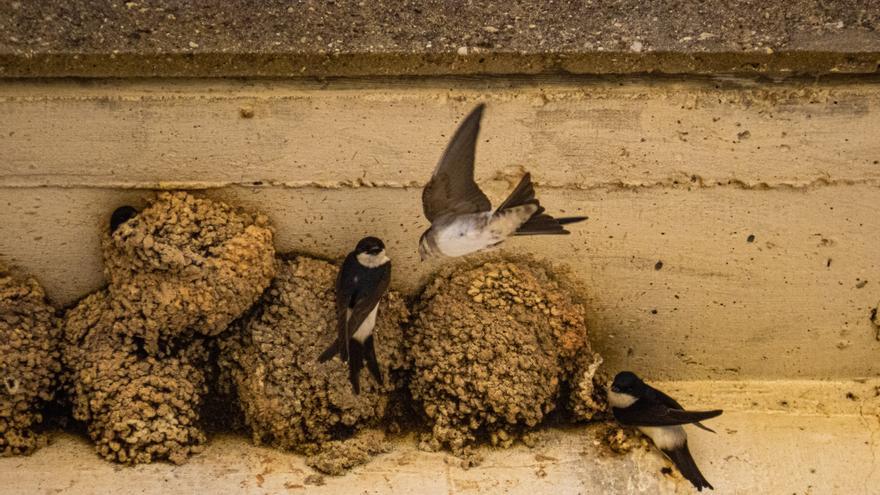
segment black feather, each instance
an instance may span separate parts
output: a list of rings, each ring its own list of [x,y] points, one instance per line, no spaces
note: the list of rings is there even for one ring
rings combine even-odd
[[[694,485],[699,492],[704,488],[708,488],[714,490],[714,487],[707,481],[698,468],[692,456],[689,451],[686,440],[683,445],[673,450],[669,450],[663,449],[664,454],[675,464],[680,473]]]
[[[130,206],[123,206],[118,208],[112,213],[110,221],[110,232],[111,234],[116,231],[118,227],[137,215],[138,211],[134,208]]]
[[[561,219],[556,219],[546,213],[536,197],[530,174],[526,173],[508,197],[496,210],[495,215],[501,214],[510,209],[527,205],[536,205],[537,209],[530,218],[517,229],[515,235],[565,235],[571,233],[561,226],[586,220],[586,217],[568,217]]]
[[[377,383],[384,386],[384,382],[376,356],[374,344],[374,338],[372,334],[365,339],[363,346],[364,346],[364,355],[368,369],[373,376]]]
[[[359,395],[360,391],[359,374],[363,366],[363,345],[352,339],[349,343],[349,379],[353,388],[355,395]]]

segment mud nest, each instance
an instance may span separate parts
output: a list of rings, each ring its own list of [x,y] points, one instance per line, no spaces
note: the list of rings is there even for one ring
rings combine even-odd
[[[422,448],[432,450],[447,447],[458,455],[471,456],[470,446],[478,440],[488,439],[493,445],[508,446],[521,434],[539,423],[560,404],[566,405],[580,419],[589,419],[602,408],[594,382],[594,376],[601,359],[590,350],[583,306],[576,297],[579,291],[564,272],[528,257],[500,259],[496,254],[442,269],[425,290],[415,310],[416,316],[411,335],[413,374],[410,386],[413,398],[418,402],[433,427],[431,433],[423,439]]]
[[[53,398],[60,370],[59,327],[52,307],[48,304],[43,290],[35,279],[18,280],[12,277],[4,266],[0,265],[0,455],[5,456],[29,454],[44,442],[42,436],[34,432],[32,428],[42,422],[42,406]]]
[[[67,378],[66,383],[75,418],[85,422],[100,454],[110,460],[133,464],[165,459],[182,464],[190,454],[200,451],[205,440],[200,418],[213,368],[208,351],[217,345],[212,338],[256,302],[274,274],[275,265],[272,232],[264,216],[238,211],[224,204],[177,192],[161,194],[145,209],[119,225],[102,240],[108,288],[87,297],[67,313],[64,325],[63,355]]]
[[[64,361],[69,374],[67,381],[75,419],[86,422],[90,436],[96,444],[98,453],[107,459],[129,464],[146,463],[163,458],[181,464],[191,454],[201,450],[205,437],[199,425],[199,411],[207,390],[205,372],[208,367],[208,354],[205,341],[198,339],[167,346],[154,356],[146,353],[141,342],[130,335],[113,331],[120,321],[120,315],[114,311],[108,293],[103,291],[88,296],[66,315],[64,330]]]
[[[274,259],[273,234],[264,215],[247,213],[221,203],[195,197],[182,192],[160,193],[148,207],[104,237],[103,244],[105,271],[113,304],[119,314],[116,331],[144,338],[151,352],[156,353],[159,340],[178,336],[188,331],[212,337],[221,332],[254,302],[268,285],[274,274]]]
[[[380,303],[375,332],[376,353],[385,379],[385,386],[379,386],[365,369],[360,375],[361,393],[355,396],[348,378],[347,365],[336,358],[321,364],[317,359],[336,337],[335,295],[333,291],[338,268],[327,262],[303,256],[291,256],[279,258],[278,274],[256,307],[236,324],[220,340],[220,369],[234,384],[254,442],[316,455],[325,443],[347,437],[360,428],[375,424],[399,403],[394,394],[404,388],[404,373],[407,363],[401,326],[407,321],[409,314],[401,296],[394,292],[388,292]]]

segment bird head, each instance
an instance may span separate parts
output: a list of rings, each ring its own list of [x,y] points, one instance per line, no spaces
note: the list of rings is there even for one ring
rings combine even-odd
[[[626,394],[635,397],[640,397],[644,394],[645,385],[643,381],[635,374],[629,371],[622,371],[615,376],[611,386],[611,391],[615,393]]]
[[[110,221],[110,234],[114,233],[120,226],[138,214],[138,211],[133,207],[125,205],[118,208],[112,213]]]
[[[355,249],[355,253],[360,264],[370,268],[374,268],[385,264],[390,260],[385,252],[385,245],[381,240],[375,237],[365,237],[359,241]]]

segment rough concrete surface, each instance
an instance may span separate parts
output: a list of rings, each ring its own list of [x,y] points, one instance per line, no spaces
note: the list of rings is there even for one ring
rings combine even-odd
[[[55,493],[82,495],[123,491],[134,494],[245,493],[254,495],[295,493],[324,494],[489,494],[581,493],[630,494],[634,493],[687,494],[696,493],[678,474],[662,472],[670,464],[654,450],[640,447],[620,456],[601,444],[606,429],[601,423],[592,426],[545,430],[532,449],[520,445],[504,450],[484,449],[485,461],[481,466],[465,470],[444,454],[417,451],[414,436],[396,439],[388,453],[342,477],[322,477],[311,470],[300,456],[250,445],[243,438],[224,434],[213,439],[205,451],[183,467],[157,463],[121,470],[96,458],[83,438],[63,433],[52,435],[52,445],[27,458],[0,459],[0,494]],[[870,495],[880,483],[880,425],[877,418],[878,399],[873,393],[879,382],[751,382],[721,383],[720,394],[713,391],[718,382],[682,382],[657,384],[693,408],[724,407],[727,412],[710,423],[717,435],[688,427],[690,449],[704,474],[716,488],[713,494],[819,494],[842,493]],[[809,395],[816,401],[814,408],[803,403],[797,413],[779,411],[779,401]]]
[[[880,9],[874,0],[764,2],[759,0],[667,0],[648,2],[636,0],[568,0],[552,2],[470,0],[421,2],[338,0],[281,1],[167,0],[104,2],[56,0],[48,1],[12,1],[0,3],[0,76],[322,76],[565,73],[796,73],[819,74],[838,72],[877,73],[880,66]]]
[[[877,247],[880,238],[880,142],[870,130],[880,127],[880,90],[867,82],[756,84],[746,80],[667,81],[621,80],[610,88],[607,83],[512,79],[480,82],[329,83],[324,87],[275,81],[240,83],[171,82],[9,83],[0,86],[0,142],[5,158],[0,164],[0,253],[6,261],[35,275],[55,302],[66,305],[102,285],[99,236],[111,211],[120,204],[140,205],[152,193],[135,188],[168,187],[210,188],[207,196],[268,213],[275,228],[277,249],[340,258],[366,233],[384,238],[395,264],[394,288],[413,295],[439,265],[418,262],[417,240],[426,225],[418,196],[457,122],[479,100],[488,104],[477,155],[477,179],[494,201],[506,196],[523,170],[532,171],[542,203],[553,213],[591,216],[567,237],[513,239],[507,246],[572,266],[573,275],[587,285],[587,317],[594,329],[594,345],[612,372],[625,366],[653,378],[742,377],[839,378],[873,376],[879,344],[870,314],[880,300]]]

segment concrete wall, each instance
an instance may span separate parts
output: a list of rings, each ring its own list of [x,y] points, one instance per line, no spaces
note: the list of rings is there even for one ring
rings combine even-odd
[[[553,213],[590,215],[569,238],[516,238],[507,249],[528,250],[569,265],[588,286],[594,336],[612,371],[624,366],[666,379],[740,378],[855,378],[877,374],[876,357],[880,347],[869,313],[880,301],[880,87],[870,81],[756,83],[746,80],[535,79],[356,80],[323,82],[178,80],[102,81],[4,81],[0,87],[0,258],[36,275],[57,303],[66,305],[102,284],[99,236],[110,212],[122,203],[141,203],[154,188],[204,189],[207,195],[268,212],[277,228],[279,248],[342,256],[365,233],[386,238],[395,263],[394,286],[413,294],[435,266],[418,262],[417,240],[426,223],[421,213],[420,192],[458,120],[480,100],[488,103],[478,155],[477,178],[493,199],[502,198],[523,170],[532,171],[542,203]]]

